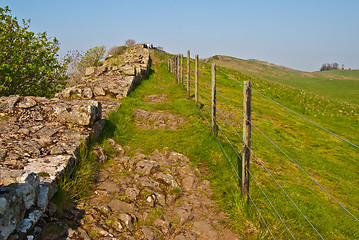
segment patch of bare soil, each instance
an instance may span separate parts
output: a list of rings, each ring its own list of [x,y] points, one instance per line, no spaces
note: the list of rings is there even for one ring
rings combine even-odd
[[[134,123],[135,125],[145,129],[151,129],[155,130],[160,129],[181,130],[181,125],[187,121],[186,119],[176,114],[175,114],[165,111],[160,110],[156,111],[146,111],[141,109],[137,109],[136,108],[135,113],[136,118]]]
[[[157,104],[166,103],[168,101],[167,96],[166,94],[163,94],[159,95],[149,95],[145,96],[145,101],[149,103]]]
[[[309,77],[313,78],[314,76],[312,74],[308,73],[302,73],[302,76]]]

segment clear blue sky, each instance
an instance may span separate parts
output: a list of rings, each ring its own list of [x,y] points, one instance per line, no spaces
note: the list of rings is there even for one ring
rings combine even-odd
[[[311,71],[318,70],[323,63],[331,63],[336,62],[355,69],[359,69],[359,0],[343,0],[339,1],[325,0],[224,0],[220,1],[206,0],[156,0],[152,1],[130,0],[57,0],[0,0],[1,7],[8,5],[12,11],[13,16],[26,19],[31,19],[31,30],[35,32],[47,31],[48,35],[56,37],[61,43],[60,55],[70,50],[85,50],[95,46],[104,45],[108,48],[115,45],[123,45],[126,39],[132,38],[139,42],[147,42],[152,43],[156,46],[162,46],[167,51],[173,53],[184,53],[191,49],[191,55],[198,54],[203,58],[218,54],[227,55],[245,59],[253,58],[266,61],[300,70]]]

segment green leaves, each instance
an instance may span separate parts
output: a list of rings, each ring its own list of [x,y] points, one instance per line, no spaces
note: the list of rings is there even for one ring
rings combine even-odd
[[[52,96],[64,83],[65,75],[65,68],[57,59],[59,47],[59,43],[56,38],[48,39],[46,32],[36,34],[28,30],[29,28],[30,20],[22,20],[21,26],[16,17],[11,16],[10,9],[6,6],[5,8],[0,8],[0,95],[9,95],[13,94],[26,95]]]

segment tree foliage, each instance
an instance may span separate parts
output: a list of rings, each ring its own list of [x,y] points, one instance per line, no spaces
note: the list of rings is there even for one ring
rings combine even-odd
[[[325,71],[334,69],[337,70],[339,69],[339,64],[337,63],[331,63],[333,64],[325,63],[327,64],[323,64],[320,69],[320,71]]]
[[[90,49],[85,52],[80,61],[78,64],[78,68],[80,72],[84,72],[86,69],[86,68],[94,66],[98,66],[101,64],[100,62],[103,58],[106,52],[106,50],[105,46],[99,46],[101,47],[96,46],[96,47]]]
[[[127,48],[126,46],[114,46],[110,48],[106,56],[107,57],[115,55],[120,55],[124,53]]]
[[[136,41],[132,39],[129,39],[125,41],[125,45],[128,47],[133,47],[136,43]]]
[[[48,39],[46,32],[35,34],[29,30],[30,20],[22,20],[22,24],[19,24],[17,18],[12,16],[8,6],[4,8],[0,8],[0,95],[7,95],[15,94],[24,95],[28,95],[51,96],[64,84],[65,66],[59,62],[57,58],[59,47],[59,43],[56,38]]]

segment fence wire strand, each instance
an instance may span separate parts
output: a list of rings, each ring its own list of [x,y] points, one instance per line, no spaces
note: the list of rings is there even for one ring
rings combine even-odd
[[[248,195],[248,196],[255,208],[265,225],[270,234],[273,239],[275,239],[275,238],[272,233],[268,225],[263,216],[259,210],[257,206],[250,195]],[[216,137],[216,140],[218,144],[221,148],[227,159],[230,163],[233,169],[237,176],[240,180],[241,182],[241,178],[238,173],[235,169],[227,154],[222,145]],[[203,117],[207,123],[209,127],[211,126],[209,122],[205,116],[202,110],[202,109],[199,108],[200,111]]]
[[[257,127],[251,122],[254,128],[258,131],[271,143],[279,150],[293,163],[304,173],[313,181],[328,195],[342,208],[352,217],[359,223],[359,219],[353,214],[345,207],[331,194],[322,186],[309,174],[287,154],[273,141],[267,136]],[[251,88],[252,90],[260,95],[273,102],[293,113],[303,118],[308,121],[324,130],[349,143],[354,146],[359,148],[359,147],[340,137],[326,129],[308,119],[303,116],[284,106],[255,90],[255,89]],[[231,77],[225,73],[223,71],[219,70],[220,71],[232,79],[238,82],[240,81]]]
[[[259,159],[253,151],[251,148],[250,151],[254,157],[258,160],[267,172],[271,177],[284,193],[287,197],[301,214],[309,224],[316,232],[321,238],[322,239],[324,239],[317,229],[314,226],[300,209],[295,203],[291,197],[289,195],[283,188],[270,172],[267,167],[266,167],[261,159]]]

